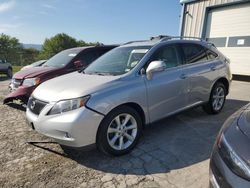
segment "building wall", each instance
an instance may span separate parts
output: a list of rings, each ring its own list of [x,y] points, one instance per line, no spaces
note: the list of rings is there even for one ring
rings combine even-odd
[[[181,35],[183,36],[202,37],[203,25],[205,14],[206,7],[223,4],[235,2],[241,0],[198,0],[193,2],[185,4],[182,27],[181,31]]]

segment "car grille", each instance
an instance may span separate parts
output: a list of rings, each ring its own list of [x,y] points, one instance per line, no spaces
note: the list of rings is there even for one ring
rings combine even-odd
[[[43,109],[48,103],[37,99],[31,97],[28,102],[28,105],[27,106],[30,111],[37,115],[41,114],[40,113]]]
[[[17,79],[13,78],[11,82],[12,82],[13,86],[15,89],[19,87],[22,83],[22,79]]]

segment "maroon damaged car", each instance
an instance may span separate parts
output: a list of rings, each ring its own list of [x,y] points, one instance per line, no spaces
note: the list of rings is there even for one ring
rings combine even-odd
[[[58,76],[82,69],[86,67],[96,59],[105,53],[112,49],[116,47],[115,45],[100,45],[102,46],[88,47],[79,47],[65,50],[57,54],[51,58],[44,64],[40,67],[36,67],[17,72],[13,77],[11,82],[9,86],[10,92],[6,97],[3,102],[4,104],[13,102],[15,100],[20,100],[24,103],[27,104],[28,99],[36,87],[43,82]]]

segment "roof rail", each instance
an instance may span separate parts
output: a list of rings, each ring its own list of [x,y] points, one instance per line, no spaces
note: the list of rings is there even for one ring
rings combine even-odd
[[[124,45],[130,44],[136,42],[145,42],[149,40],[136,40],[134,41],[130,41],[123,44]]]
[[[99,42],[98,41],[95,45],[95,47],[104,46],[104,44]]]
[[[189,39],[192,40],[193,39],[201,41],[207,41],[203,38],[197,37],[183,36],[169,36],[165,38],[162,38],[160,42],[162,42],[167,40],[176,39],[183,39],[181,40],[185,39]]]
[[[170,39],[171,37],[172,36],[164,35],[158,35],[160,36],[151,37],[150,40],[157,40],[168,39],[166,38]]]
[[[151,42],[153,40],[157,40],[158,42],[158,39],[160,43],[161,42],[173,39],[179,39],[183,40],[184,39],[188,39],[192,40],[193,39],[201,41],[206,41],[207,43],[207,40],[203,38],[198,37],[182,36],[177,36],[161,35],[157,35],[159,36],[150,37]],[[136,42],[146,42],[149,40],[139,40],[135,41],[130,41],[123,44],[123,45],[130,44]]]

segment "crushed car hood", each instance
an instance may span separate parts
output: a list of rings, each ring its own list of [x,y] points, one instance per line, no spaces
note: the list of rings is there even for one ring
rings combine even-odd
[[[45,73],[50,73],[56,70],[58,70],[58,68],[52,67],[32,67],[34,68],[25,69],[18,72],[12,77],[16,79],[32,78]]]
[[[76,98],[84,96],[89,95],[103,88],[106,88],[110,86],[114,81],[119,79],[121,77],[117,76],[114,76],[90,75],[77,72],[74,72],[69,74],[58,77],[45,82],[38,86],[34,91],[32,95],[34,98],[49,102],[57,101],[67,99]]]

